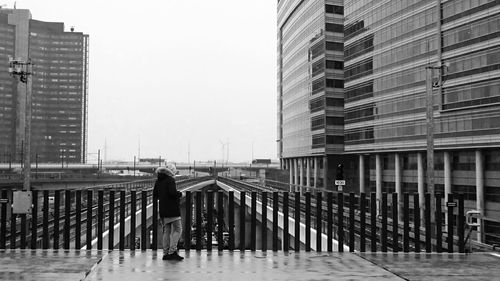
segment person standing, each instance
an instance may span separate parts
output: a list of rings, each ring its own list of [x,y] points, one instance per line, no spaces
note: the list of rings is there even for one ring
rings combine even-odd
[[[153,195],[154,200],[159,200],[159,212],[160,218],[159,222],[162,228],[163,260],[183,260],[183,257],[179,256],[177,246],[182,231],[180,207],[180,198],[183,196],[181,192],[177,191],[174,177],[176,173],[176,167],[172,164],[167,164],[167,167],[160,167],[156,169],[157,179],[154,186]]]

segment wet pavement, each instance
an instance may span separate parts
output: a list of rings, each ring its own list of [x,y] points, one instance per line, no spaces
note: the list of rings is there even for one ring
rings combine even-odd
[[[69,251],[59,250],[6,250],[0,252],[0,280],[22,280],[26,281],[53,280],[55,281],[80,280],[84,279],[101,259],[104,254],[100,251],[77,251],[73,250]]]
[[[393,273],[403,277],[407,280],[453,280],[458,281],[473,280],[477,281],[482,280],[500,280],[500,254],[494,253],[476,253],[468,255],[464,254],[439,254],[435,253],[427,254],[423,253],[419,254],[409,253],[410,254],[398,253],[365,253],[359,255],[362,257]]]
[[[185,261],[163,261],[161,251],[157,253],[151,251],[143,252],[122,252],[114,251],[105,256],[95,271],[90,274],[86,280],[186,280],[229,280],[233,281],[254,280],[359,280],[403,280],[395,275],[354,254],[344,253],[331,253],[325,254],[313,252],[286,253],[282,252],[237,252],[198,252],[180,253],[185,256]]]
[[[0,250],[0,280],[139,280],[143,281],[154,280],[234,280],[238,281],[255,280],[386,280],[500,280],[500,255],[487,253],[462,254],[364,253],[270,252],[238,252],[201,251],[179,252],[187,258],[182,262],[172,261],[163,261],[161,251],[121,251],[35,250]]]

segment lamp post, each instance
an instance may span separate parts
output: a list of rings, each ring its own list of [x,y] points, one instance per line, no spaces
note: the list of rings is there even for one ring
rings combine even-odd
[[[26,84],[26,99],[25,104],[26,108],[25,113],[25,133],[23,145],[24,149],[25,150],[23,154],[24,158],[24,173],[23,190],[30,191],[31,160],[30,156],[31,140],[31,128],[32,88],[32,66],[31,59],[28,59],[25,61],[18,59],[9,58],[9,72],[12,77],[19,78],[19,82]]]

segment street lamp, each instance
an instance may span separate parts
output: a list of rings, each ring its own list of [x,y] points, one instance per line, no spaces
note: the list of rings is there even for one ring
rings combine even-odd
[[[24,148],[25,149],[24,156],[24,171],[23,175],[24,179],[23,184],[23,188],[24,192],[17,192],[14,196],[13,205],[14,213],[28,213],[31,207],[30,177],[31,175],[31,160],[30,156],[31,140],[31,130],[32,86],[32,63],[29,57],[26,61],[19,59],[14,59],[9,56],[9,66],[8,70],[11,76],[17,79],[18,78],[20,82],[26,84],[25,116],[25,125]]]

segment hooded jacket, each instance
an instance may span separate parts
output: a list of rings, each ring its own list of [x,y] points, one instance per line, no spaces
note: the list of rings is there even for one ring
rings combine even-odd
[[[160,173],[156,182],[155,183],[153,191],[153,200],[159,200],[159,214],[161,218],[180,217],[181,214],[180,209],[180,199],[182,196],[181,192],[177,191],[175,179],[171,176],[164,173]]]

